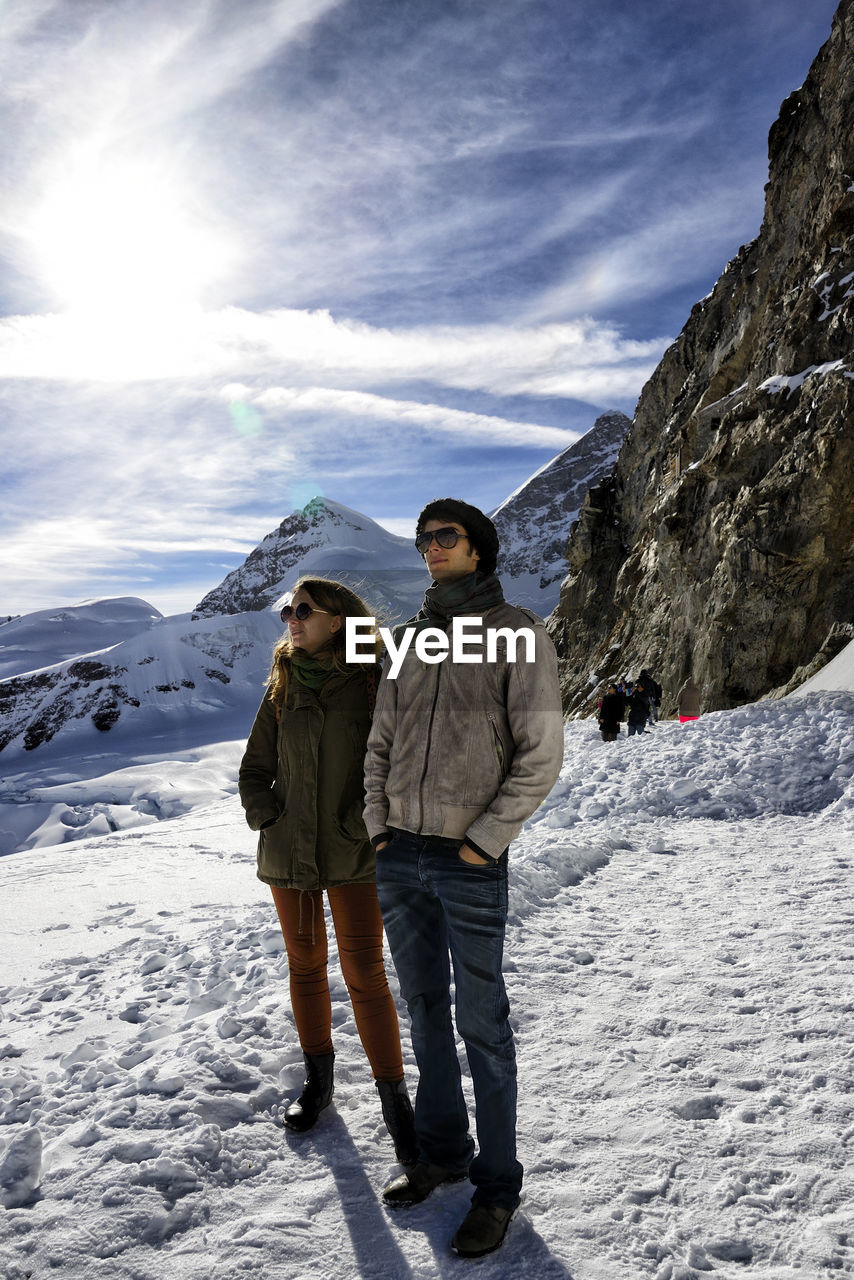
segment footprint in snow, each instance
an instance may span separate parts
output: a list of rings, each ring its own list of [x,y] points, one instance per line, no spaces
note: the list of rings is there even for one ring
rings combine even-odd
[[[714,1093],[693,1098],[673,1108],[674,1112],[682,1119],[699,1121],[712,1120],[717,1120],[725,1102],[724,1098]]]
[[[703,1246],[703,1250],[706,1255],[718,1261],[733,1262],[748,1264],[753,1261],[753,1250],[747,1241],[730,1238],[720,1238],[707,1241]]]
[[[42,1160],[42,1141],[40,1131],[33,1126],[11,1141],[0,1159],[0,1202],[8,1209],[21,1207],[34,1199],[40,1181]]]

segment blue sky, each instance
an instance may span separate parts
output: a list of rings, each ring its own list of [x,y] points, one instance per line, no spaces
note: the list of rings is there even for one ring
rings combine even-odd
[[[830,30],[833,0],[391,0],[4,0],[0,12],[0,616],[107,595],[141,595],[167,613],[188,609],[293,509],[320,492],[404,532],[429,498],[451,492],[489,510],[610,407],[631,413],[645,379],[728,261],[760,229],[769,132],[783,98],[800,84]]]

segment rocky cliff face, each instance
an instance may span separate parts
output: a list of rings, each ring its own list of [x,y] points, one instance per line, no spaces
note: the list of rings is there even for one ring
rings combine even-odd
[[[769,139],[770,177],[761,234],[730,263],[710,296],[695,305],[687,324],[644,389],[612,479],[591,491],[582,508],[569,547],[570,573],[549,624],[561,655],[565,704],[570,713],[590,711],[591,695],[605,677],[649,667],[665,687],[665,711],[673,709],[673,695],[689,672],[702,685],[707,709],[728,707],[791,687],[836,653],[854,634],[854,49],[854,0],[844,0],[805,83],[785,101]]]
[[[616,410],[601,415],[585,435],[541,468],[502,503],[492,514],[501,542],[498,569],[506,598],[515,604],[526,606],[543,615],[550,613],[558,602],[561,581],[566,576],[568,532],[589,489],[612,472],[622,443],[631,424],[627,416]]]

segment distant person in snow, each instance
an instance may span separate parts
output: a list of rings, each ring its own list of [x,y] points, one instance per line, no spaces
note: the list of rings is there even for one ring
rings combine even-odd
[[[637,680],[633,686],[627,704],[628,737],[644,733],[646,724],[650,713],[650,696],[641,680]]]
[[[680,690],[678,696],[678,711],[680,723],[686,722],[698,719],[701,713],[701,690],[695,683],[692,676],[689,676]]]
[[[371,616],[363,601],[344,585],[327,579],[301,578],[281,615],[288,629],[275,647],[267,690],[253,724],[239,771],[239,791],[250,829],[258,831],[257,876],[270,886],[287,948],[292,1008],[307,1071],[301,1095],[286,1111],[283,1124],[297,1133],[309,1130],[332,1099],[334,1058],[323,895],[325,889],[334,923],[341,969],[352,1003],[357,1029],[371,1066],[386,1123],[399,1161],[406,1166],[415,1160],[414,1116],[405,1085],[398,1020],[383,964],[383,929],[376,888],[375,855],[362,818],[364,757],[377,682],[376,666],[345,663],[345,619]]]
[[[649,695],[650,701],[650,709],[648,722],[651,727],[658,721],[658,710],[660,706],[663,692],[661,684],[651,675],[647,669],[643,669],[640,674],[640,679],[645,690]]]
[[[598,719],[602,741],[607,742],[613,742],[620,736],[620,725],[625,717],[626,707],[626,698],[617,688],[616,683],[612,682],[607,685],[607,690],[600,703]]]

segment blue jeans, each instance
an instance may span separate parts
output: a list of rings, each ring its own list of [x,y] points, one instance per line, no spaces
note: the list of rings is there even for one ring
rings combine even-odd
[[[377,857],[377,887],[387,938],[411,1021],[412,1044],[420,1074],[414,1110],[420,1160],[456,1170],[468,1169],[477,1202],[513,1209],[518,1205],[523,1171],[516,1157],[516,1059],[507,997],[501,969],[507,909],[507,853],[483,866],[466,864],[457,856],[461,841],[397,832]],[[475,1097],[478,1153],[474,1158],[451,1014],[451,960],[453,964],[456,1026],[465,1046]]]

